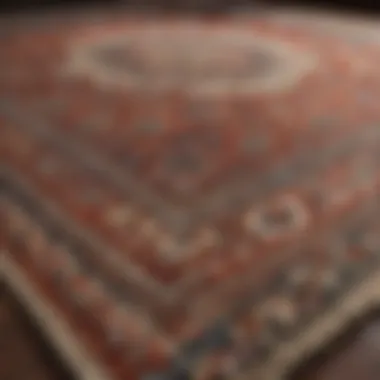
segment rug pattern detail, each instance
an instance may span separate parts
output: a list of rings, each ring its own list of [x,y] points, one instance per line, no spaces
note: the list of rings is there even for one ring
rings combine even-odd
[[[53,306],[91,357],[103,366],[110,379],[173,380],[190,378],[195,380],[244,379],[254,375],[260,380],[270,380],[270,370],[278,376],[303,357],[301,352],[288,356],[277,353],[283,345],[297,343],[310,327],[317,331],[319,321],[379,270],[380,258],[379,185],[380,115],[376,99],[380,96],[380,48],[371,39],[358,45],[339,36],[321,34],[301,23],[289,24],[265,17],[241,23],[228,19],[204,21],[140,20],[127,18],[94,25],[84,19],[66,28],[31,31],[19,30],[2,37],[0,53],[0,146],[5,165],[1,176],[3,205],[1,243],[8,260],[18,266],[40,298]],[[356,311],[363,312],[370,306],[362,304]]]

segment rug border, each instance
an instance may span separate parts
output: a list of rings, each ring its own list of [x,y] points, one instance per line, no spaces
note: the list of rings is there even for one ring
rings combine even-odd
[[[307,360],[331,343],[353,323],[366,315],[379,308],[380,302],[380,271],[376,271],[354,285],[332,308],[328,310],[315,321],[304,328],[298,339],[291,339],[290,341],[279,344],[274,356],[269,361],[271,365],[264,365],[262,369],[258,370],[252,370],[237,376],[235,380],[250,380],[254,379],[267,380],[285,380],[289,374],[300,365],[302,360]]]
[[[335,307],[324,315],[318,322],[321,326],[310,325],[299,340],[289,343],[281,344],[273,360],[274,365],[261,371],[251,371],[237,376],[236,380],[248,380],[254,376],[267,380],[282,380],[284,375],[301,361],[319,350],[323,345],[327,344],[339,335],[350,323],[368,313],[374,308],[378,307],[380,303],[380,273],[378,272],[362,281],[353,292],[345,296],[339,304],[339,308]],[[80,341],[75,338],[67,324],[55,309],[46,303],[37,293],[32,283],[27,280],[20,267],[13,260],[8,257],[10,251],[0,251],[0,276],[15,294],[17,300],[21,302],[29,316],[31,316],[38,326],[39,330],[56,350],[58,354],[71,371],[75,375],[81,380],[112,380],[112,376],[91,357],[87,353]]]
[[[59,357],[73,374],[76,377],[81,380],[112,380],[112,378],[102,366],[97,364],[94,359],[89,356],[83,346],[70,331],[70,328],[57,311],[46,302],[39,296],[32,283],[27,280],[20,267],[11,259],[6,256],[11,254],[7,251],[0,252],[0,276],[8,287],[15,293],[16,299],[21,303],[27,313],[33,320],[39,330],[56,351]]]

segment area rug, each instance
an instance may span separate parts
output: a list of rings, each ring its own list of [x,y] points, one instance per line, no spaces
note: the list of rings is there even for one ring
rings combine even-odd
[[[335,22],[312,18],[269,13],[202,18],[188,17],[142,17],[116,12],[110,15],[51,16],[2,24],[0,48],[0,141],[2,161],[1,273],[78,378],[89,380],[211,380],[232,379],[281,380],[296,365],[318,350],[356,318],[378,306],[380,299],[379,168],[380,154],[380,30],[371,23]]]

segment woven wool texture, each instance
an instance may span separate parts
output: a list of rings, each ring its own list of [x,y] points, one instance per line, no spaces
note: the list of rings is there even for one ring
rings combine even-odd
[[[233,16],[209,19],[133,17],[121,13],[110,16],[76,17],[72,20],[48,18],[34,22],[13,23],[0,33],[0,146],[3,163],[1,182],[2,208],[1,217],[2,275],[81,379],[122,380],[236,379],[279,380],[295,365],[319,348],[356,317],[371,310],[380,299],[379,161],[380,157],[380,31],[373,24],[293,14],[258,14],[254,17]]]

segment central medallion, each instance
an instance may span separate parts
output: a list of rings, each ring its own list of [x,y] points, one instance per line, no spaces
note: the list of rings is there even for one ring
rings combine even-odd
[[[69,73],[87,76],[98,84],[121,87],[129,89],[145,89],[163,91],[181,90],[188,93],[209,95],[282,91],[291,87],[314,68],[317,60],[313,54],[297,49],[291,45],[259,35],[252,35],[252,31],[237,30],[228,27],[208,28],[196,26],[185,25],[155,26],[115,31],[72,41],[69,47],[69,55],[66,68]]]

